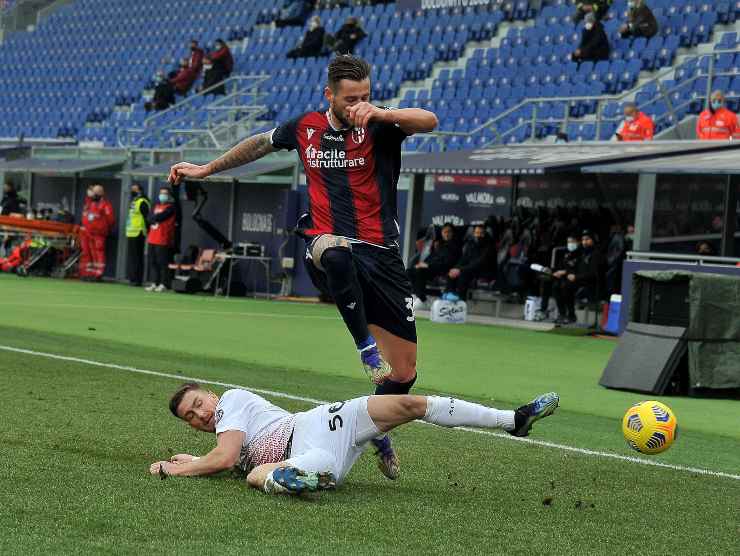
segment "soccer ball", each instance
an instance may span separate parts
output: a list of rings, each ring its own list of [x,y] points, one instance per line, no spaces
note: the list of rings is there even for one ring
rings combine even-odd
[[[646,454],[657,454],[666,450],[671,446],[677,435],[677,421],[674,413],[669,407],[659,401],[644,401],[631,406],[625,414],[622,423],[623,434],[628,444],[637,451]]]

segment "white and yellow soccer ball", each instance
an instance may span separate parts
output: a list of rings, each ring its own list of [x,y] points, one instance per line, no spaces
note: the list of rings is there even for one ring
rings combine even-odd
[[[623,434],[628,444],[637,451],[646,454],[657,454],[665,451],[671,446],[677,436],[677,420],[675,415],[669,407],[659,401],[644,401],[634,405],[628,409],[623,418],[622,425]]]

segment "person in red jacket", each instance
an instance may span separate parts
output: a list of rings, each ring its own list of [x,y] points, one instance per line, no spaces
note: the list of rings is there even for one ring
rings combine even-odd
[[[92,203],[93,193],[92,185],[87,188],[86,196],[84,200],[78,237],[79,238],[80,254],[78,265],[78,272],[79,278],[84,280],[88,279],[90,275],[91,255],[91,251],[90,236],[86,226],[90,204]]]
[[[624,105],[624,113],[625,119],[616,132],[616,136],[619,141],[628,141],[626,142],[653,140],[654,124],[652,118],[637,109],[636,104],[629,102]]]
[[[215,50],[208,55],[213,64],[214,67],[222,77],[222,79],[228,78],[233,70],[234,63],[232,55],[226,43],[221,39],[217,39],[215,42]]]
[[[709,108],[705,109],[699,116],[696,129],[697,137],[700,140],[727,140],[740,138],[740,131],[736,114],[724,106],[724,95],[722,91],[716,91],[711,94]]]
[[[175,244],[177,212],[175,200],[172,190],[168,187],[161,187],[159,191],[158,202],[150,212],[148,219],[150,226],[147,242],[149,246],[149,253],[152,282],[145,290],[149,291],[164,292],[171,286],[170,274],[168,266],[170,262]]]
[[[170,78],[170,83],[173,87],[176,93],[183,96],[187,94],[194,82],[198,78],[198,73],[193,71],[189,66],[188,59],[183,58],[180,63],[180,68],[174,77]]]
[[[104,187],[98,184],[92,187],[92,196],[83,213],[83,223],[86,239],[82,241],[83,255],[87,250],[87,268],[83,271],[82,279],[93,281],[101,281],[105,271],[106,261],[106,242],[107,238],[113,230],[115,225],[115,217],[112,205],[104,196]]]
[[[190,44],[190,48],[191,54],[188,62],[188,66],[193,72],[196,76],[199,75],[202,69],[204,54],[204,50],[200,48],[197,40],[192,39]]]

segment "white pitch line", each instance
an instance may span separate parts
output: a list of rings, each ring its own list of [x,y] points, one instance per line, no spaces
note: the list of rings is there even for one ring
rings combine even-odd
[[[189,381],[220,386],[230,388],[242,388],[256,393],[279,398],[312,403],[318,405],[330,402],[282,392],[250,387],[236,384],[143,369],[135,367],[97,361],[81,358],[0,345],[0,350],[64,361],[74,362],[94,366],[177,380],[185,382]],[[552,448],[587,456],[604,458],[673,470],[736,480],[740,480],[740,475],[700,468],[664,463],[642,458],[576,447],[547,441],[516,437],[506,434],[466,427],[456,427],[456,430],[489,436],[544,447]],[[430,425],[430,422],[416,421],[421,424]]]

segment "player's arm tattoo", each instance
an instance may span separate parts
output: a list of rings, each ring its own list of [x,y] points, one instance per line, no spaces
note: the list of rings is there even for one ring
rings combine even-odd
[[[268,131],[248,138],[241,142],[217,159],[208,164],[209,174],[212,174],[231,169],[252,162],[278,150],[272,145],[270,136],[271,132]]]

